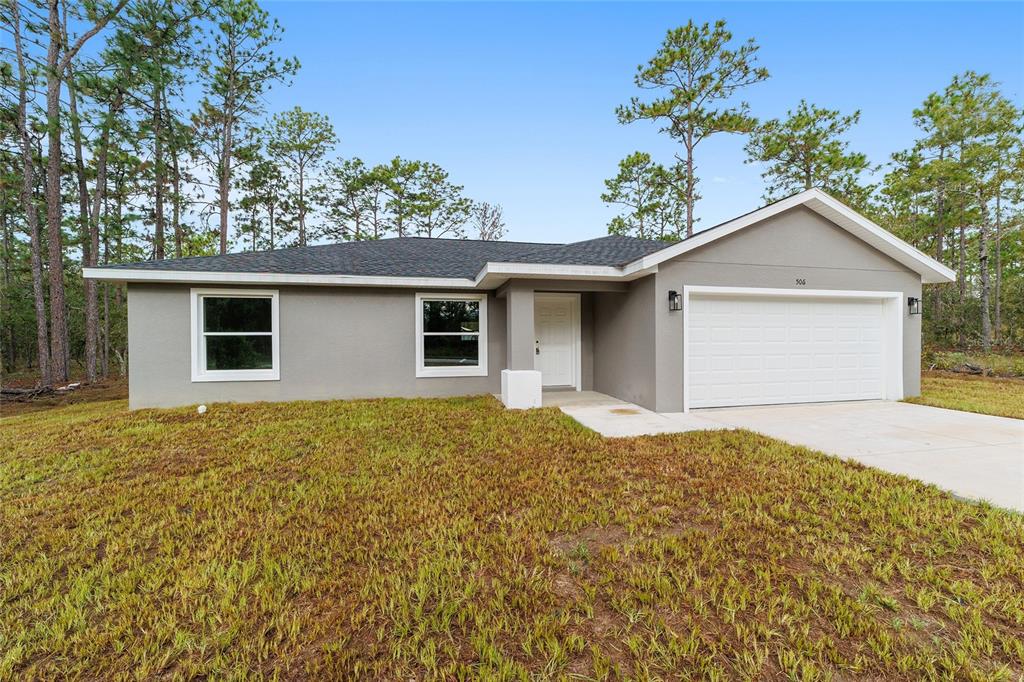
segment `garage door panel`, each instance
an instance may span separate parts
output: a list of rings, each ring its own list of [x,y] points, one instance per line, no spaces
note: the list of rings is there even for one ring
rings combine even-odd
[[[793,326],[788,329],[788,340],[793,343],[798,343],[809,342],[811,338],[811,331],[809,327],[803,326]]]
[[[690,407],[701,407],[882,398],[884,393],[883,364],[884,314],[881,300],[781,297],[703,296],[691,295],[688,317],[688,338],[687,381]]]
[[[861,394],[860,383],[857,379],[846,379],[837,381],[837,387],[840,393],[846,395],[857,395]]]

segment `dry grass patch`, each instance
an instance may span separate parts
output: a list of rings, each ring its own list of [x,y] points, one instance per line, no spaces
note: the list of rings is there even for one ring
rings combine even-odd
[[[304,678],[439,679],[611,678],[1018,679],[1024,672],[1024,520],[1018,515],[956,500],[936,489],[746,432],[709,432],[631,439],[603,440],[555,410],[505,411],[491,398],[440,400],[393,400],[215,406],[203,417],[188,409],[127,412],[123,401],[80,405],[4,420],[0,440],[0,676],[125,678],[215,676]]]
[[[922,363],[924,367],[930,370],[958,372],[967,372],[973,374],[980,372],[988,376],[995,376],[1024,378],[1024,353],[1000,352],[985,353],[981,352],[948,351],[931,348],[925,348],[923,354]]]
[[[1024,419],[1024,379],[1000,378],[932,372],[922,374],[922,391],[920,396],[907,399],[906,402],[971,412]]]

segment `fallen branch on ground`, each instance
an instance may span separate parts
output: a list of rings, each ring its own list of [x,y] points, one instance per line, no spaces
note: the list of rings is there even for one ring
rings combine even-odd
[[[977,375],[986,374],[985,369],[978,365],[970,363],[964,363],[951,368],[953,372]]]
[[[31,388],[0,388],[0,398],[20,402],[29,401],[39,397],[57,394],[64,394],[76,390],[81,386],[81,382],[75,382],[62,387],[48,387],[42,386]]]

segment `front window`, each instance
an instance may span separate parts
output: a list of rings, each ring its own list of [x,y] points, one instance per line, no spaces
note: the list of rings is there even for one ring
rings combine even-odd
[[[486,295],[431,295],[419,294],[417,300],[417,376],[482,376],[487,374],[486,357]]]
[[[277,291],[231,290],[207,290],[193,289],[192,294],[193,336],[192,349],[193,381],[279,380],[278,354]]]

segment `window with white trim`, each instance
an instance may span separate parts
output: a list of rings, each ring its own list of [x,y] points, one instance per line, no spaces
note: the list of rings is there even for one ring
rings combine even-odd
[[[191,347],[193,381],[220,381],[279,380],[278,292],[274,290],[191,289],[192,334]]]
[[[487,376],[487,366],[487,294],[416,294],[416,377],[429,377]]]

